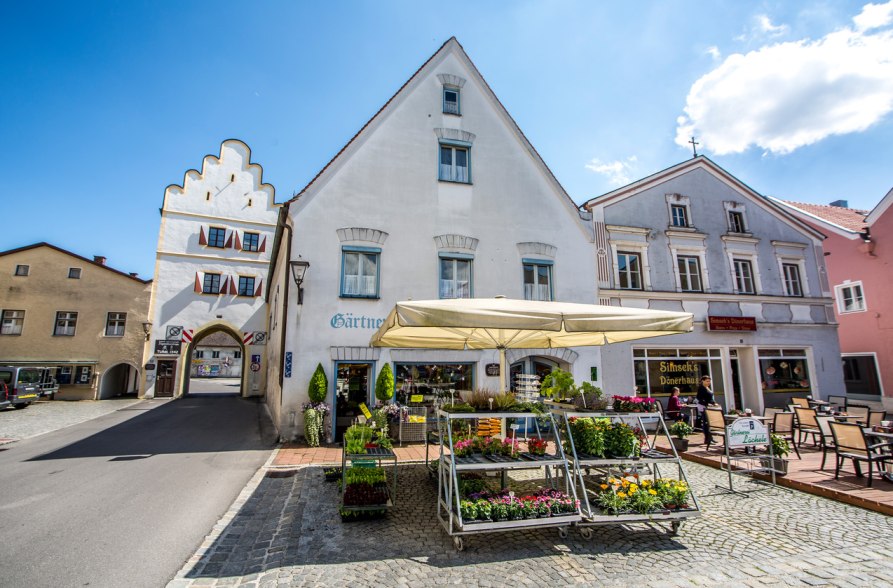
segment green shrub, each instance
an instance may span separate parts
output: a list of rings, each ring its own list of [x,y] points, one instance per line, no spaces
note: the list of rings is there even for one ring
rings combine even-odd
[[[323,424],[320,412],[312,408],[308,408],[304,413],[304,436],[307,443],[310,447],[318,447],[320,444],[320,437],[323,432]]]
[[[395,380],[390,365],[386,362],[380,371],[376,382],[375,391],[375,395],[378,400],[382,402],[390,401],[394,397],[395,385]]]
[[[576,392],[576,388],[572,374],[559,368],[555,368],[544,378],[541,384],[540,392],[543,396],[560,399],[573,397]]]
[[[308,393],[311,402],[317,403],[325,401],[327,394],[328,382],[321,363],[319,363],[310,381]]]

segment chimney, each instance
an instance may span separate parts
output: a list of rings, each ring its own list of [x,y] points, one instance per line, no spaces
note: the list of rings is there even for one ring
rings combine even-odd
[[[101,265],[105,265],[106,261],[106,257],[104,256],[95,255],[94,258],[94,262],[99,264]]]
[[[837,200],[830,203],[830,206],[832,206],[844,208],[848,208],[848,200],[844,200],[840,199],[842,200]]]

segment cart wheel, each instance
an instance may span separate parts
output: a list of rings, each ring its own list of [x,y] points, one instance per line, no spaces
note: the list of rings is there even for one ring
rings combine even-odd
[[[677,535],[682,523],[681,521],[673,521],[671,524],[670,536],[675,536]]]
[[[463,551],[465,547],[463,538],[458,536],[457,536],[453,538],[453,539],[456,550],[460,552]]]
[[[594,534],[593,529],[589,527],[581,527],[580,530],[580,534],[583,539],[587,539],[588,540],[592,538]]]
[[[566,527],[559,527],[558,529],[558,533],[560,538],[564,539],[568,537],[568,531]]]

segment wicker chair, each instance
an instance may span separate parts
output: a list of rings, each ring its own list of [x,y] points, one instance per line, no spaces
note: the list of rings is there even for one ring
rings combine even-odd
[[[821,434],[818,424],[816,420],[817,414],[814,409],[807,408],[795,407],[795,412],[797,416],[797,420],[798,424],[797,429],[799,433],[799,443],[802,444],[805,433],[812,435],[814,445],[818,446],[818,438]]]
[[[704,418],[706,418],[711,435],[712,436],[718,435],[723,437],[723,442],[725,445],[725,421],[722,410],[717,408],[706,408],[704,412]],[[707,443],[706,450],[709,451],[712,440],[711,438],[711,443]]]
[[[764,411],[763,416],[766,417],[770,427],[773,421],[774,414],[781,412],[785,412],[785,409],[775,407],[777,408],[765,408]]]
[[[855,421],[865,426],[868,424],[870,409],[868,406],[858,405],[849,405],[846,411],[848,415],[853,416],[860,417]]]
[[[875,463],[879,464],[879,469],[885,463],[893,461],[893,453],[880,453],[879,450],[893,448],[893,443],[887,442],[870,445],[861,426],[856,424],[833,422],[829,422],[835,444],[836,460],[835,479],[839,479],[839,471],[845,459],[852,459],[857,477],[863,477],[859,464],[861,460],[869,463],[869,472],[867,486],[871,488],[873,479],[873,467]]]
[[[791,398],[791,405],[798,406],[804,408],[809,408],[809,400],[806,398]]]
[[[829,450],[835,450],[835,444],[833,434],[830,427],[830,423],[835,420],[833,416],[817,416],[816,419],[820,432],[821,445],[823,453],[822,463],[819,470],[823,470],[825,466],[827,454]]]
[[[830,395],[828,398],[828,402],[830,403],[832,410],[839,411],[845,411],[847,407],[848,400],[846,396]]]
[[[880,425],[882,421],[886,420],[886,411],[870,411],[868,418],[867,426],[872,427]]]
[[[776,412],[773,416],[773,420],[770,425],[771,432],[789,441],[794,449],[799,460],[801,458],[794,435],[794,413],[790,412]]]

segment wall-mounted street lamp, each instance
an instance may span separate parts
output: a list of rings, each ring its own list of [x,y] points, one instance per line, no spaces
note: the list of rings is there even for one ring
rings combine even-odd
[[[303,292],[302,283],[310,264],[306,261],[299,258],[298,260],[290,262],[293,278],[298,289],[298,298],[297,305],[303,305]]]
[[[142,326],[145,336],[145,341],[149,341],[151,335],[151,331],[152,323],[148,321],[144,321],[143,323],[142,321]]]

